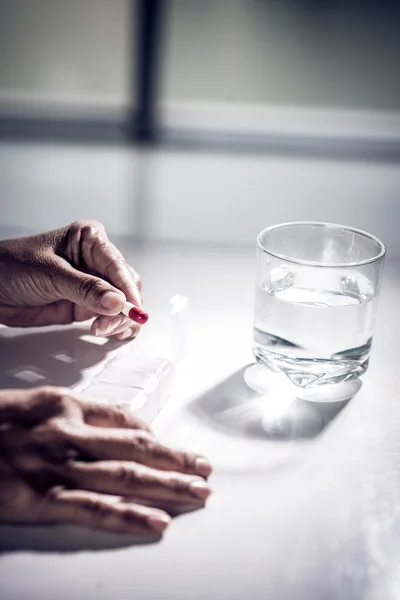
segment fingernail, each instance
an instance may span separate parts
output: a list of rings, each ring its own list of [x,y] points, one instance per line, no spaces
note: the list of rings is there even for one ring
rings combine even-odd
[[[123,320],[123,318],[117,317],[110,320],[104,329],[101,330],[104,335],[105,333],[105,335],[110,333],[122,324]]]
[[[110,291],[103,294],[100,303],[103,308],[107,310],[112,310],[119,309],[123,303],[121,295],[115,292]]]
[[[204,477],[208,477],[211,473],[212,472],[212,468],[208,461],[205,459],[200,457],[196,459],[195,463],[195,467],[196,473]]]
[[[107,327],[103,327],[99,324],[96,324],[94,331],[93,329],[93,334],[97,337],[99,337],[104,336],[107,331]]]
[[[203,481],[194,481],[190,483],[189,488],[192,493],[196,496],[204,500],[208,498],[211,493],[211,490],[207,484]]]
[[[165,514],[166,515],[152,515],[147,518],[147,520],[150,526],[154,531],[158,533],[162,533],[167,527],[169,525],[170,521],[171,520],[169,516]]]

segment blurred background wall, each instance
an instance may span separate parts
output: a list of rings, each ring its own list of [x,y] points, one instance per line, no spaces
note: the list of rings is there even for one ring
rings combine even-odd
[[[130,53],[136,48],[130,41],[135,11],[131,9],[129,0],[69,0],[65,2],[58,0],[2,0],[2,52],[1,97],[10,110],[24,110],[29,116],[29,111],[45,107],[51,111],[62,108],[64,113],[89,108],[93,111],[96,107],[127,108],[129,101],[129,76]]]
[[[204,0],[200,2],[180,0],[173,0],[170,5],[171,15],[168,28],[164,93],[166,98],[181,98],[195,100],[221,100],[231,102],[358,108],[390,110],[400,108],[400,78],[392,76],[398,71],[399,57],[398,29],[400,12],[396,3],[375,2],[371,0]]]
[[[400,75],[400,2],[379,0],[193,0],[69,0],[0,0],[0,205],[2,226],[37,230],[57,226],[82,216],[101,219],[112,234],[159,239],[251,245],[258,230],[277,221],[314,219],[336,221],[370,230],[385,239],[391,253],[400,253],[396,227],[400,220]]]
[[[182,100],[274,105],[390,110],[400,110],[399,41],[400,8],[397,3],[380,0],[168,0],[164,10],[162,100]],[[125,0],[2,0],[3,40],[1,94],[12,98],[37,97],[49,102],[99,103],[112,107],[127,107],[130,101],[129,90],[130,53],[136,50],[129,37],[135,34],[137,2]]]

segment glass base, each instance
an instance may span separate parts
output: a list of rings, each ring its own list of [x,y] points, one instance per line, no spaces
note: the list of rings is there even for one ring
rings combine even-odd
[[[263,364],[256,363],[247,368],[244,376],[246,384],[253,390],[261,394],[280,393],[284,396],[289,393],[296,398],[309,402],[325,403],[340,402],[344,402],[351,399],[360,389],[362,385],[361,380],[357,378],[333,384],[317,385],[304,388],[293,384],[279,370],[275,370]]]

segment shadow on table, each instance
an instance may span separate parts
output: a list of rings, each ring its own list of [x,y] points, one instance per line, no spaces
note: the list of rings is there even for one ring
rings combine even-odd
[[[245,382],[244,375],[250,365],[246,365],[223,381],[212,388],[191,403],[188,408],[196,417],[216,428],[230,434],[247,438],[284,441],[313,439],[318,436],[343,409],[349,401],[316,403],[297,399],[294,393],[292,397],[281,397],[278,389],[275,396],[270,394],[266,397],[250,388]]]
[[[70,525],[38,526],[21,526],[5,525],[0,527],[0,554],[5,553],[26,551],[67,553],[92,550],[97,551],[115,549],[140,545],[158,543],[163,537],[157,534],[147,535],[117,534],[117,533],[98,531],[82,527]],[[174,520],[189,513],[201,510],[201,506],[196,507],[158,504],[154,501],[148,501],[136,499],[135,502],[156,508],[166,510]]]
[[[108,352],[120,346],[120,342],[104,338],[92,338],[88,325],[72,325],[74,326],[24,329],[0,328],[0,355],[1,359],[0,388],[29,388],[41,385],[53,385],[68,387],[78,383],[82,377],[82,370],[97,364],[107,356]],[[56,526],[52,527],[26,527],[4,526],[0,528],[0,552],[20,551],[57,552],[71,552],[85,550],[96,550],[118,548],[144,542],[136,537],[97,532],[77,527]],[[158,537],[150,541],[159,541]]]
[[[29,388],[41,385],[54,385],[68,387],[78,383],[82,377],[82,371],[104,360],[108,353],[125,343],[106,338],[95,338],[91,336],[87,325],[73,325],[75,326],[25,329],[0,328],[0,355],[1,359],[0,388]],[[155,543],[161,539],[159,535],[147,536],[120,535],[72,526],[47,526],[43,527],[27,526],[0,526],[0,553],[19,551],[52,552],[75,552],[89,550],[100,551],[106,549],[114,549],[141,544]],[[182,506],[168,511],[175,517],[194,509]]]
[[[148,538],[124,534],[119,534],[90,530],[73,526],[51,526],[43,527],[1,526],[0,531],[0,554],[25,551],[67,553],[92,550],[97,551],[114,549],[158,542],[161,538],[157,535]]]
[[[56,327],[28,329],[22,329],[0,328],[0,355],[1,359],[0,388],[29,388],[41,385],[54,385],[68,387],[80,382],[82,370],[97,364],[105,358],[109,351],[121,345],[121,342],[105,338],[95,338],[90,335],[88,326],[72,326],[70,327]]]

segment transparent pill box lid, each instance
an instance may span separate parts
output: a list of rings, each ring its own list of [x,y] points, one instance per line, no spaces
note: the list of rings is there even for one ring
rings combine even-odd
[[[50,385],[68,388],[83,397],[92,397],[97,400],[125,406],[128,410],[149,421],[153,419],[171,395],[175,370],[185,350],[185,336],[188,301],[184,296],[176,295],[162,308],[148,308],[149,320],[142,328],[137,338],[129,342],[119,342],[113,338],[95,337],[90,334],[90,323],[74,323],[69,325],[34,328],[13,328],[0,326],[0,387],[4,389],[11,388],[30,388],[45,385]]]
[[[177,295],[170,299],[169,308],[149,310],[149,321],[143,326],[139,336],[112,354],[78,389],[81,395],[103,401],[124,406],[128,410],[149,422],[153,420],[171,395],[175,369],[184,353],[188,300],[186,296]]]

